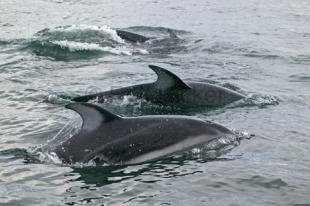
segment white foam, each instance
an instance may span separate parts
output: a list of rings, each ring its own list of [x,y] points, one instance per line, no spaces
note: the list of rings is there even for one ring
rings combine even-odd
[[[107,47],[101,47],[99,44],[91,43],[77,42],[73,41],[64,40],[60,41],[52,41],[52,43],[58,45],[62,48],[66,48],[70,50],[69,51],[73,52],[82,51],[98,51],[107,52],[115,54],[117,54],[132,55],[132,52],[127,48],[123,46],[114,48],[106,46]]]
[[[62,164],[62,162],[59,158],[56,153],[52,152],[39,152],[39,160],[42,162],[55,164],[60,165]]]
[[[119,43],[125,43],[125,41],[117,35],[116,30],[113,29],[108,26],[104,25],[103,26],[87,25],[69,25],[71,26],[57,27],[55,28],[50,30],[50,31],[67,32],[74,32],[85,31],[89,30],[92,31],[97,31],[105,33],[109,35],[113,40],[118,42]]]
[[[47,101],[50,103],[57,104],[63,104],[70,103],[70,100],[67,100],[60,97],[54,94],[52,94],[47,97]]]
[[[135,104],[138,100],[139,99],[135,96],[131,95],[125,95],[123,98],[122,103],[121,101],[121,106],[130,105]]]
[[[134,51],[135,53],[144,54],[145,55],[150,53],[147,51],[148,50],[137,48],[139,49],[135,49]]]

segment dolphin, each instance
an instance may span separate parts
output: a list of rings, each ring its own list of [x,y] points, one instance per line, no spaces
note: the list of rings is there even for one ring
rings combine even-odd
[[[213,84],[189,81],[184,81],[173,73],[159,66],[149,65],[149,66],[157,75],[157,81],[152,83],[148,83],[130,86],[112,90],[89,95],[75,97],[71,100],[78,102],[86,102],[90,100],[98,98],[99,102],[101,102],[108,98],[115,96],[133,95],[139,98],[143,98],[150,102],[162,104],[163,105],[181,108],[210,107],[216,107],[225,105],[246,97],[245,96],[229,89],[219,86]]]
[[[147,37],[146,37],[142,35],[135,33],[123,30],[117,29],[116,28],[116,32],[119,37],[129,42],[136,43],[144,43],[147,41],[151,40],[153,38]],[[168,40],[174,40],[172,39],[179,40],[179,38],[176,34],[172,29],[167,29],[167,32],[169,36]],[[155,41],[158,45],[158,42],[161,42],[166,43],[167,41],[167,39],[164,39]]]
[[[86,163],[97,158],[111,164],[135,164],[153,160],[169,155],[200,146],[218,138],[234,135],[230,130],[218,124],[184,116],[170,115],[165,116],[161,115],[133,117],[121,117],[114,114],[97,105],[88,103],[73,103],[66,105],[66,108],[76,111],[82,117],[83,121],[82,128],[78,133],[55,148],[53,152],[65,163]]]
[[[116,32],[118,36],[127,41],[135,43],[143,43],[149,40],[150,38],[134,33],[123,30],[116,29]]]
[[[115,30],[118,36],[124,40],[129,43],[133,43],[137,44],[141,47],[148,51],[150,53],[163,55],[171,53],[180,52],[186,50],[186,46],[182,43],[185,43],[185,39],[182,39],[177,36],[175,31],[171,29],[166,29],[166,31],[168,35],[168,37],[157,38],[155,37],[148,37],[135,33],[124,30],[116,29]]]

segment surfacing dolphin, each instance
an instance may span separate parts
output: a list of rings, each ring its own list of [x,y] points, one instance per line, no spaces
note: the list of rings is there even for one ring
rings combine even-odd
[[[135,43],[143,43],[149,40],[150,38],[140,35],[135,33],[117,29],[116,32],[118,36],[127,41]]]
[[[170,116],[145,116],[126,118],[118,116],[96,105],[88,103],[71,103],[65,107],[75,111],[82,117],[83,121],[81,131],[57,147],[54,151],[61,160],[65,163],[86,163],[92,160],[100,159],[104,162],[112,164],[118,163],[123,164],[134,164],[157,159],[163,156],[174,154],[179,152],[203,145],[218,138],[228,137],[234,134],[228,129],[218,124],[189,117],[169,115]]]
[[[118,29],[116,29],[116,32],[119,37],[129,42],[138,43],[143,43],[149,40],[151,40],[151,38],[147,37],[144,36],[139,34],[127,31]],[[169,29],[167,29],[167,31],[169,35],[169,39],[179,39],[178,37],[173,30]],[[165,39],[161,40],[158,40],[159,42],[165,40]]]
[[[223,87],[212,84],[206,83],[188,81],[184,81],[173,73],[163,68],[152,65],[148,66],[158,75],[157,81],[153,83],[148,83],[131,86],[103,92],[94,94],[76,97],[71,100],[78,102],[86,102],[90,100],[98,98],[99,102],[101,102],[108,98],[115,96],[133,95],[147,100],[154,103],[158,103],[164,105],[182,108],[209,107],[216,107],[225,105],[246,97],[241,94]]]

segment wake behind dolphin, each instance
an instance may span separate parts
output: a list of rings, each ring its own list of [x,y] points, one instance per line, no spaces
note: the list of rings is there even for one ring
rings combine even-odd
[[[116,96],[133,95],[147,100],[151,102],[169,106],[190,108],[197,107],[216,107],[225,105],[246,97],[241,94],[229,89],[212,84],[188,81],[184,81],[176,75],[166,69],[152,65],[148,66],[156,73],[158,77],[156,82],[130,86],[122,88],[89,95],[81,96],[73,98],[72,100],[78,102],[86,102],[90,100],[98,98],[99,102],[111,97]]]
[[[147,27],[149,30],[160,31],[159,33],[153,32],[153,35],[149,35],[145,36],[144,32],[136,33],[133,28],[111,28],[107,26],[77,25],[68,25],[51,28],[46,28],[37,32],[34,37],[28,40],[21,40],[22,45],[21,49],[30,51],[39,56],[51,57],[55,60],[61,60],[70,61],[80,59],[87,59],[96,58],[104,56],[117,55],[124,55],[128,56],[135,55],[158,54],[167,54],[173,51],[179,51],[186,46],[182,45],[183,39],[177,37],[176,33],[181,31],[174,30],[167,28],[157,28]]]
[[[103,108],[93,104],[85,103],[73,103],[66,106],[67,108],[75,111],[80,114],[83,120],[83,124],[80,132],[58,146],[54,151],[61,160],[65,163],[86,163],[97,157],[107,163],[111,163],[134,164],[152,160],[196,147],[220,138],[234,135],[230,130],[216,123],[203,121],[198,119],[181,116],[144,116],[132,118],[124,118],[111,113]]]

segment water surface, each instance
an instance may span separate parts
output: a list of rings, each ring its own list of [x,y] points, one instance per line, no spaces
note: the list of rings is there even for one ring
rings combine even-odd
[[[310,76],[309,72],[310,60],[310,2],[306,0],[292,1],[288,0],[262,1],[255,0],[188,1],[165,0],[127,1],[38,0],[34,1],[0,0],[0,204],[7,205],[223,205],[310,205],[310,175]],[[202,119],[215,121],[231,129],[256,135],[249,140],[245,139],[228,153],[213,159],[199,157],[177,156],[135,166],[63,166],[34,157],[30,152],[47,144],[63,127],[66,134],[72,132],[79,122],[76,114],[63,108],[70,97],[100,90],[106,90],[139,83],[155,81],[156,75],[148,68],[147,64],[156,64],[167,68],[186,80],[209,82],[224,86],[244,94],[248,97],[242,102],[222,108],[182,111],[163,108],[130,98],[112,101],[105,105],[114,112],[126,116],[135,116],[146,114],[174,113],[195,116]],[[115,28],[124,28],[155,39],[147,44],[132,44],[124,42],[115,35]],[[170,39],[167,29],[171,29],[180,37],[177,41]]]

